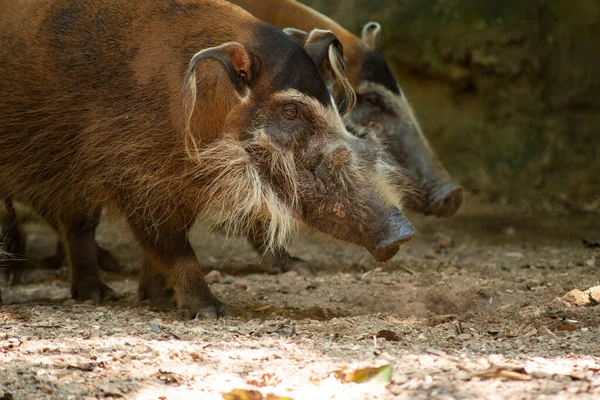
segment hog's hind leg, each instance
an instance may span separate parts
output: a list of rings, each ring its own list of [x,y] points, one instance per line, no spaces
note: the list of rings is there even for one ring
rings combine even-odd
[[[116,260],[112,254],[107,250],[97,245],[97,251],[99,267],[101,270],[111,272],[118,272],[122,271],[122,267]],[[65,256],[64,248],[60,240],[57,242],[55,254],[44,259],[43,261],[43,265],[50,269],[59,269],[64,264]]]
[[[99,212],[91,216],[83,216],[63,218],[59,223],[61,235],[71,274],[71,294],[73,298],[82,301],[91,300],[95,303],[106,300],[112,300],[116,298],[114,291],[101,281],[98,260],[98,249],[94,238],[95,230],[99,221]]]
[[[0,244],[5,254],[3,264],[0,268],[7,281],[11,282],[13,285],[21,283],[21,275],[25,267],[25,238],[20,228],[14,206],[11,198],[6,198],[4,201],[7,213],[2,224],[2,230],[0,234]]]

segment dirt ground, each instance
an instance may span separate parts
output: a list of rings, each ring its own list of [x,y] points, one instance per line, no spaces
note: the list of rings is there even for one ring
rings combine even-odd
[[[1,290],[5,305],[0,308],[0,393],[1,399],[77,399],[114,398],[162,399],[357,399],[420,398],[460,399],[600,398],[600,306],[573,306],[562,297],[574,288],[583,290],[600,284],[600,249],[584,247],[581,239],[600,240],[600,216],[596,214],[534,216],[503,208],[469,205],[451,219],[412,218],[420,233],[392,261],[378,266],[365,251],[314,237],[305,237],[291,248],[292,253],[312,263],[317,275],[308,278],[292,272],[277,276],[260,273],[257,257],[242,240],[228,240],[202,226],[193,231],[193,243],[201,262],[211,274],[213,291],[237,312],[237,317],[211,321],[182,321],[176,312],[155,312],[136,298],[136,273],[140,265],[140,251],[120,221],[105,218],[98,233],[98,241],[113,252],[127,273],[105,275],[106,282],[122,296],[118,301],[97,306],[70,301],[67,270],[27,270],[24,284]],[[56,238],[49,229],[38,223],[27,223],[29,254],[33,262],[53,253]],[[380,374],[369,381],[369,372]]]

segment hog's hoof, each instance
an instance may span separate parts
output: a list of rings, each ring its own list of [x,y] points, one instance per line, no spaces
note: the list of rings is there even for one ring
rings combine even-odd
[[[149,300],[151,309],[164,310],[171,309],[175,307],[173,296],[174,296],[174,290],[166,288],[159,290],[148,290],[141,287],[138,290],[138,297],[140,301]]]
[[[197,318],[198,319],[215,320],[219,318],[233,316],[233,312],[220,301],[213,297],[200,307],[180,307],[183,318],[188,320]]]
[[[97,251],[99,252],[97,254],[99,266],[101,270],[111,272],[121,272],[122,268],[110,252],[104,248],[98,247]]]
[[[159,275],[147,275],[141,274],[139,281],[138,292],[138,298],[140,301],[149,300],[151,308],[162,310],[171,309],[175,307],[174,296],[174,290],[167,287],[164,279]]]
[[[82,281],[71,288],[71,295],[74,300],[84,301],[91,300],[95,304],[105,301],[111,301],[119,299],[116,294],[110,287],[103,283],[98,281]]]
[[[310,265],[310,264],[299,258],[295,257],[290,257],[289,261],[286,265],[282,272],[294,271],[302,276],[310,276],[314,275],[314,273]]]
[[[299,258],[290,256],[283,257],[271,257],[267,259],[262,263],[263,267],[270,273],[275,274],[281,274],[287,272],[294,271],[302,276],[309,276],[314,275],[310,264]]]
[[[55,255],[42,259],[42,263],[47,269],[51,269],[54,270],[59,269],[63,266],[64,262],[64,256],[60,254],[55,254]]]

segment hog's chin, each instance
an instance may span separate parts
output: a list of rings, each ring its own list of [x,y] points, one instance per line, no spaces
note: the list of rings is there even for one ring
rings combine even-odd
[[[386,262],[393,258],[398,252],[400,248],[400,244],[392,244],[381,248],[380,246],[376,249],[370,251],[370,252],[376,260],[376,261],[381,263]]]

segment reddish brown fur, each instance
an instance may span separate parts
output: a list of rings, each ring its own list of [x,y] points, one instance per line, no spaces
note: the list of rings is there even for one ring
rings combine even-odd
[[[226,2],[215,0],[117,2],[113,0],[43,0],[24,2],[1,0],[0,38],[7,62],[0,64],[0,73],[8,78],[0,82],[0,192],[30,205],[60,232],[72,272],[72,293],[75,298],[99,300],[111,296],[112,291],[100,281],[94,232],[103,206],[113,206],[123,213],[145,251],[143,282],[164,285],[159,291],[174,290],[176,303],[182,309],[216,318],[224,310],[208,289],[186,235],[197,215],[206,211],[236,228],[251,229],[259,223],[266,225],[267,245],[278,244],[293,230],[293,216],[339,238],[363,244],[387,259],[398,242],[394,224],[382,250],[369,229],[382,232],[393,212],[396,224],[402,222],[397,210],[371,190],[373,182],[385,185],[386,177],[377,171],[378,156],[347,133],[315,64],[289,38]],[[185,72],[194,52],[226,43],[241,43],[255,52],[287,50],[286,62],[303,65],[293,76],[311,96],[288,85],[284,68],[270,57],[261,59],[263,73],[253,78],[253,69],[244,53],[233,53],[234,71],[215,61],[205,60],[197,75],[193,65]],[[344,167],[331,172],[331,151],[344,146],[352,156]],[[285,102],[297,105],[303,123],[285,121],[277,108]],[[326,219],[347,217],[353,224],[333,229]],[[236,79],[253,79],[247,87]],[[337,190],[332,198],[328,184]],[[264,40],[266,31],[274,40]],[[375,225],[367,223],[376,214]],[[322,39],[336,39],[321,33]]]
[[[316,28],[330,30],[335,34],[343,45],[344,49],[344,54],[347,61],[347,74],[352,86],[356,87],[359,78],[358,73],[359,62],[358,61],[365,46],[360,39],[331,19],[311,8],[294,0],[229,0],[230,2],[240,6],[247,10],[254,15],[282,29],[290,27],[301,29],[305,31],[309,31]]]
[[[118,6],[111,8],[112,1],[36,1],[27,2],[1,1],[0,7],[3,11],[1,30],[4,50],[10,58],[0,66],[4,83],[0,83],[1,132],[0,141],[2,164],[0,179],[4,193],[29,204],[60,232],[72,265],[73,281],[81,281],[73,290],[75,296],[97,300],[110,295],[108,288],[100,283],[97,271],[85,267],[97,257],[93,233],[102,206],[114,205],[126,215],[153,264],[161,271],[168,270],[174,261],[180,265],[181,273],[171,275],[170,287],[184,288],[191,283],[200,283],[187,290],[187,294],[198,293],[198,298],[211,298],[189,246],[181,227],[193,222],[198,206],[197,193],[187,191],[189,163],[182,143],[181,76],[191,54],[203,46],[213,46],[229,40],[248,41],[249,26],[257,21],[242,10],[223,1],[183,2],[118,2]],[[208,61],[199,84],[212,89],[201,94],[205,100],[195,111],[193,123],[199,136],[208,144],[221,133],[235,101],[235,94],[219,63]],[[194,32],[209,20],[212,30],[200,42]],[[175,249],[156,249],[156,237],[166,238]],[[198,310],[201,304],[189,304],[193,299],[179,298],[180,306]],[[83,54],[65,54],[60,50],[66,47]],[[191,7],[197,9],[196,13],[179,13]],[[208,183],[201,179],[195,185],[200,188]],[[170,18],[178,18],[180,23],[174,25]],[[153,117],[167,114],[170,118]],[[176,261],[183,256],[189,261]],[[231,131],[243,131],[238,126]]]
[[[280,28],[296,28],[306,31],[317,28],[330,30],[335,33],[343,45],[346,58],[348,78],[358,97],[357,108],[351,115],[347,122],[356,131],[367,131],[374,135],[379,136],[387,150],[394,158],[396,163],[403,168],[404,172],[394,179],[402,188],[405,196],[407,208],[427,215],[450,216],[456,212],[462,201],[462,188],[451,181],[448,173],[429,144],[412,112],[412,108],[390,72],[383,57],[379,54],[381,39],[381,27],[376,23],[370,23],[364,26],[362,39],[353,34],[328,17],[295,0],[229,0],[249,11],[254,15]],[[376,99],[376,105],[371,104],[369,97]]]

